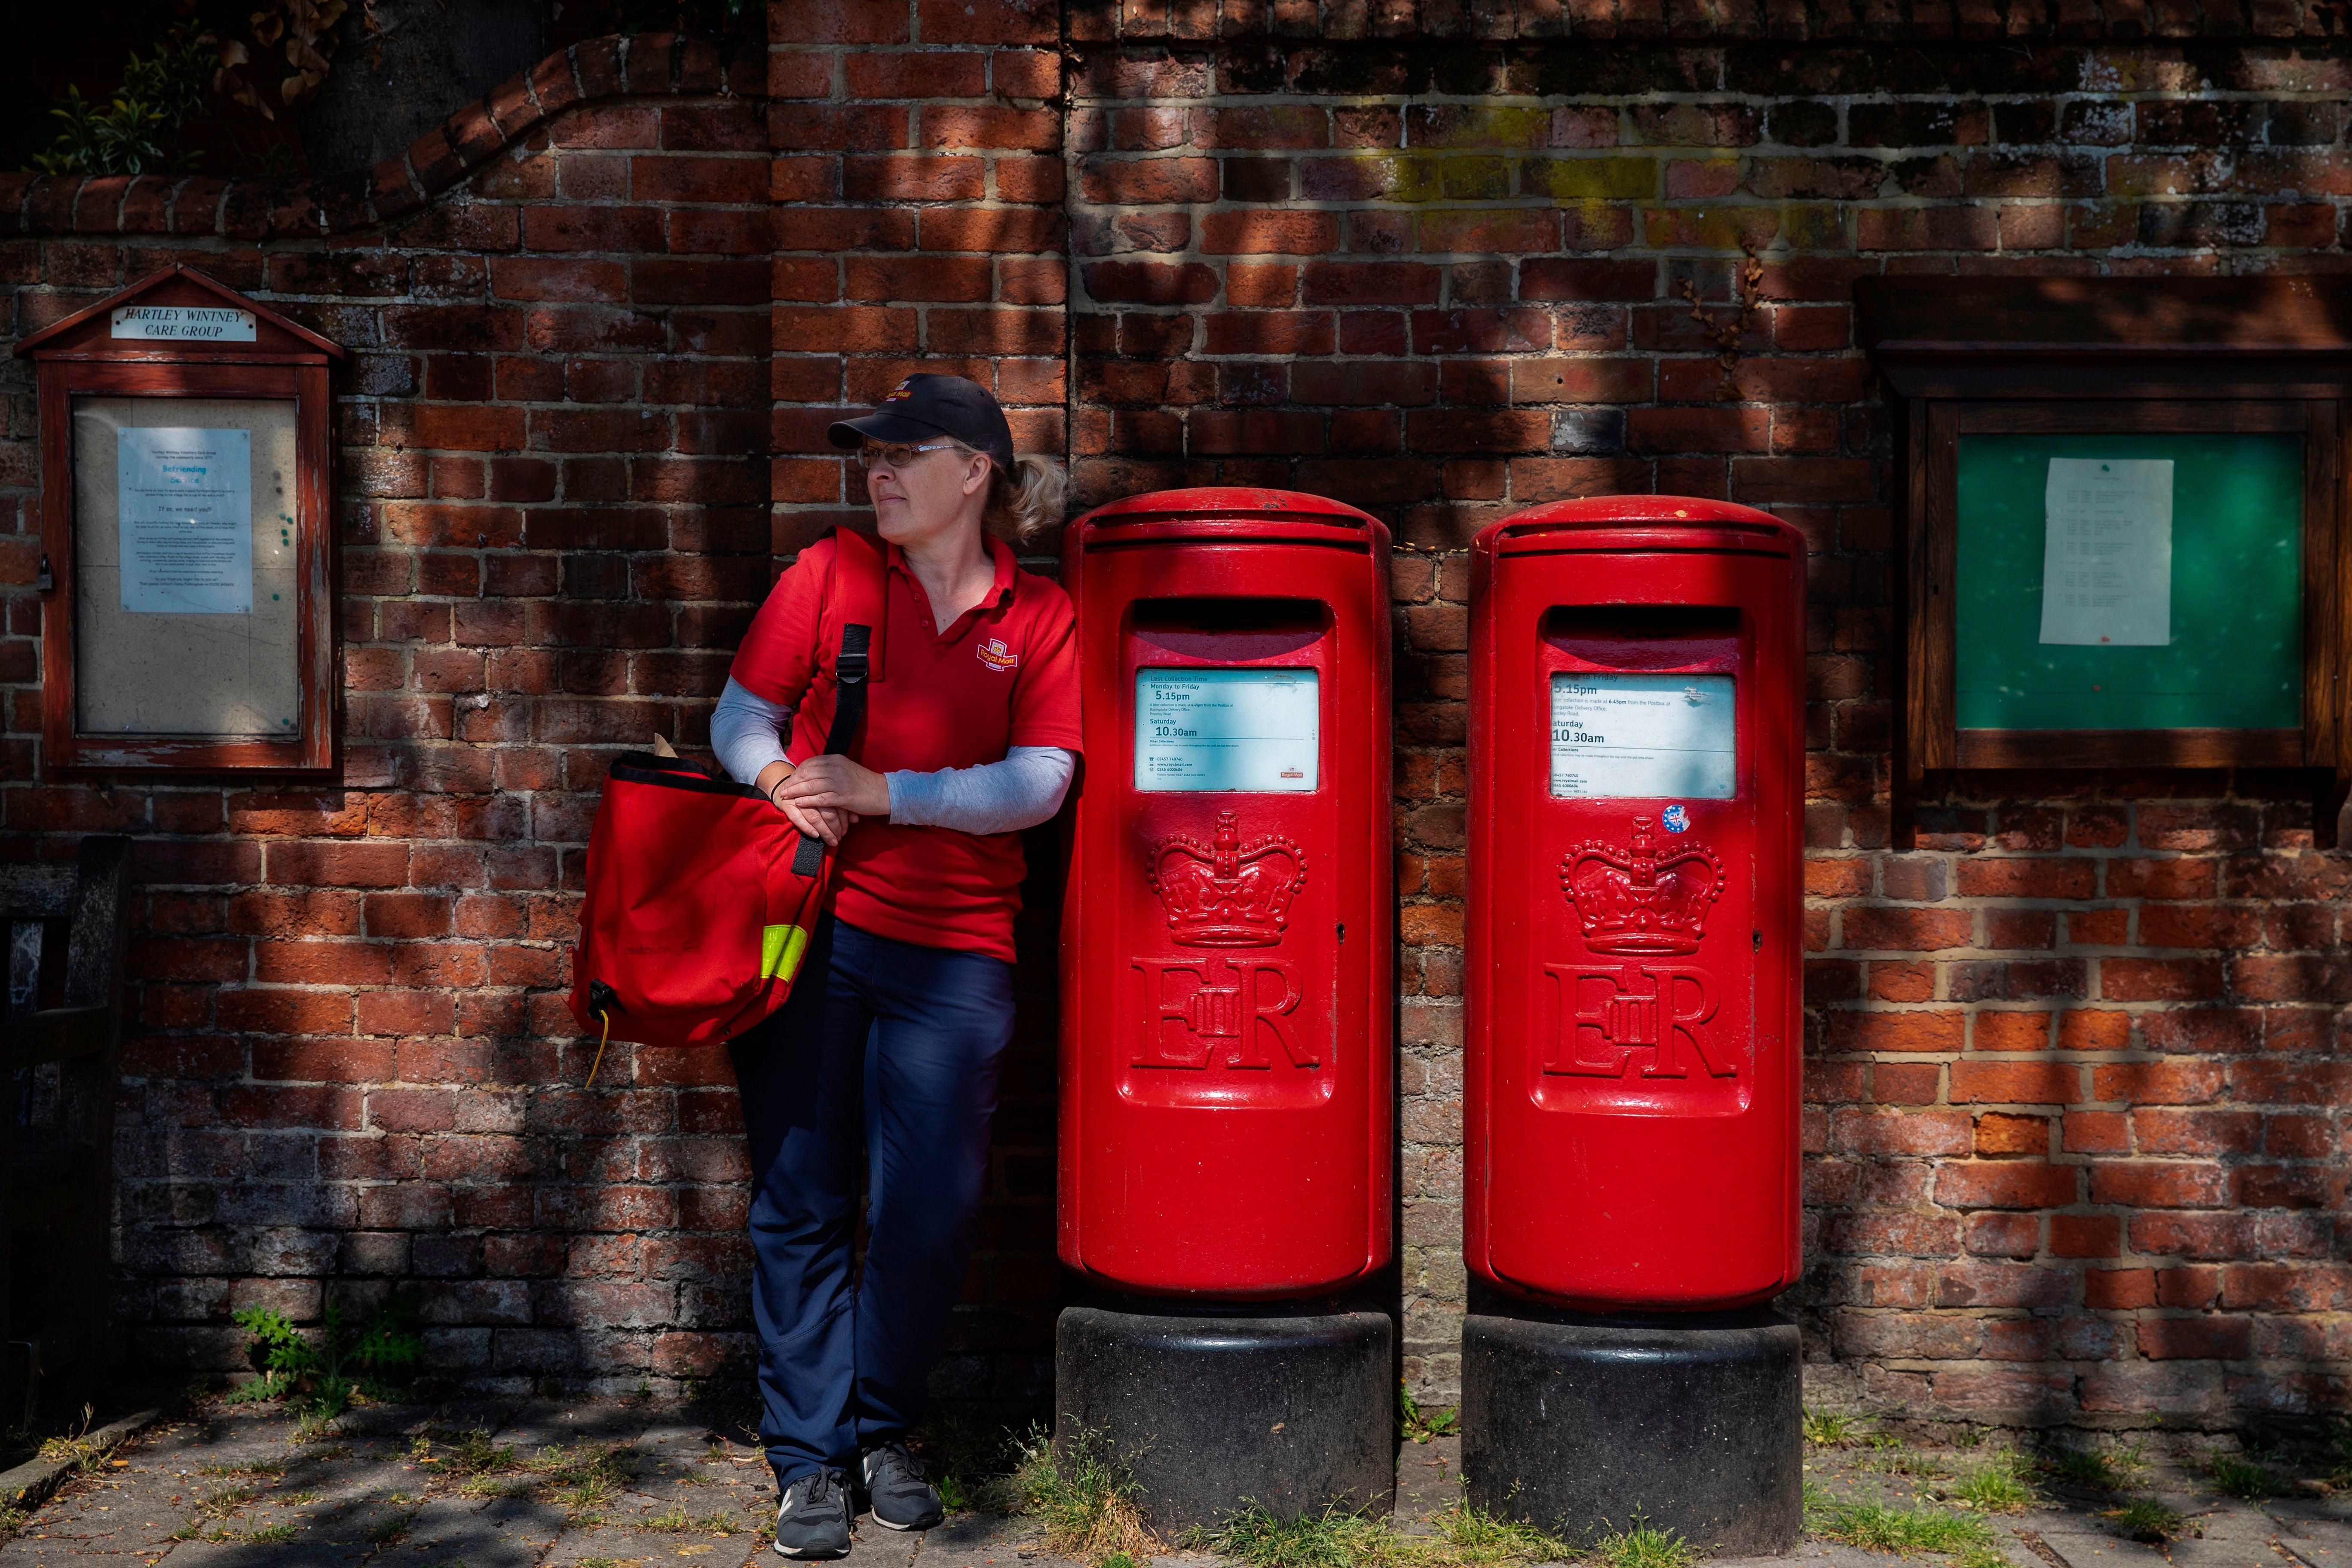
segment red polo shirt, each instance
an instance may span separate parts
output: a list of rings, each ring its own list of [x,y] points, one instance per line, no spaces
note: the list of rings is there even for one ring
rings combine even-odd
[[[929,772],[1002,761],[1013,745],[1082,749],[1074,612],[1059,584],[1017,568],[1010,548],[990,537],[996,579],[986,599],[946,627],[937,626],[927,595],[894,544],[886,546],[889,571],[882,679],[872,687],[857,760],[875,772]],[[1024,859],[1019,834],[978,835],[867,817],[847,832],[838,860],[835,910],[841,920],[877,934],[926,946],[984,952],[1010,962]],[[834,688],[829,681],[812,690],[823,595],[836,547],[830,536],[803,551],[776,582],[734,659],[731,678],[758,697],[796,708],[787,754],[795,763],[820,752],[833,717]]]

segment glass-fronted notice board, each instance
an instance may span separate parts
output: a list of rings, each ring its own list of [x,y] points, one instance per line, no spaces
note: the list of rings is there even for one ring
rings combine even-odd
[[[2302,723],[2305,679],[2304,544],[2305,437],[2296,431],[2158,434],[1961,434],[1958,439],[1955,716],[1958,731],[2294,729]]]
[[[2332,847],[2352,816],[2352,539],[2346,531],[2345,487],[2352,435],[2352,291],[2333,279],[2267,274],[2228,278],[2031,276],[1864,279],[1854,284],[1858,333],[1895,399],[1896,613],[1890,839],[1913,843],[1919,805],[1958,790],[1992,793],[2003,770],[2118,770],[2133,790],[2148,770],[2197,770],[2196,789],[2307,793],[2313,842]]]

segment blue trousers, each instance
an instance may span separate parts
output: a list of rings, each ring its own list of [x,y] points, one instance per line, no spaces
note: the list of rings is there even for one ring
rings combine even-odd
[[[916,1422],[971,1251],[1013,1007],[1011,964],[986,955],[901,943],[825,917],[814,931],[792,996],[775,1015],[730,1043],[753,1169],[750,1214],[763,1443],[781,1486],[822,1467],[853,1469],[859,1448],[902,1435]],[[866,1162],[868,1232],[862,1269],[852,1271],[860,1143]]]

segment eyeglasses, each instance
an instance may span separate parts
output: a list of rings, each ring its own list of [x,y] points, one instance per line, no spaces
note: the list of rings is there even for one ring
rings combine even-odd
[[[929,452],[951,449],[953,443],[937,442],[921,445],[865,445],[858,449],[856,459],[861,468],[869,471],[878,466],[897,470],[909,465],[919,455]]]

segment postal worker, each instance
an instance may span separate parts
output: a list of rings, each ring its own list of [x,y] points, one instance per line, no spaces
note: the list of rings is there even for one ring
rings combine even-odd
[[[865,1494],[878,1526],[925,1530],[943,1518],[940,1497],[907,1446],[970,1260],[1013,1009],[1013,930],[1024,864],[1019,831],[1052,818],[1066,795],[1081,743],[1073,606],[1056,583],[1020,569],[1006,540],[1027,541],[1059,523],[1066,479],[1056,462],[1015,453],[1008,419],[989,390],[959,376],[914,374],[870,414],[831,426],[832,444],[856,451],[887,559],[882,676],[871,691],[857,757],[824,753],[832,687],[819,677],[821,599],[836,546],[830,537],[803,551],[772,588],[740,648],[710,727],[714,749],[730,775],[765,793],[795,826],[838,847],[833,909],[815,928],[795,986],[779,1012],[730,1043],[753,1171],[750,1215],[763,1440],[782,1493],[773,1548],[787,1558],[834,1558],[848,1552],[856,1492]],[[852,1264],[861,1157],[868,1198],[863,1268]]]

